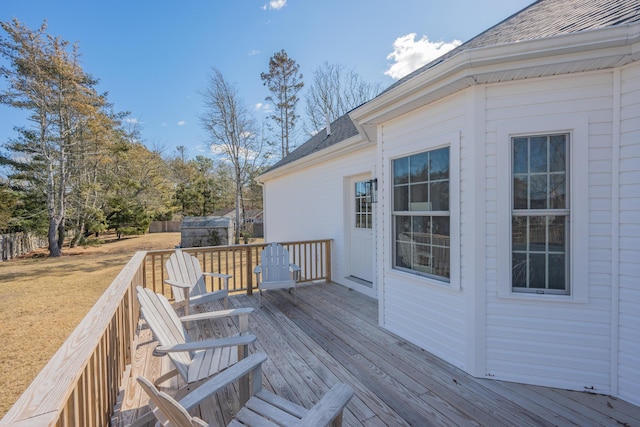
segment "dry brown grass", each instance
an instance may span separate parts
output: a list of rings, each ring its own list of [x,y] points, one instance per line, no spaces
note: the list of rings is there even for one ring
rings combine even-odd
[[[39,251],[27,257],[7,262],[0,262],[0,344],[2,348],[0,355],[0,418],[5,414],[90,309],[135,252],[139,250],[170,249],[180,242],[180,233],[157,233],[117,240],[112,236],[102,237],[105,243],[97,247],[65,249],[62,258],[48,258],[45,251]]]

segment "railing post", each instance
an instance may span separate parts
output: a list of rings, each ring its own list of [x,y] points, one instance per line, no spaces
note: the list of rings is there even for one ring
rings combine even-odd
[[[253,264],[252,259],[252,246],[245,246],[247,251],[247,258],[246,256],[247,262],[247,295],[252,295],[253,289],[253,284],[252,278],[253,273],[252,264]]]
[[[326,281],[327,283],[331,282],[331,248],[330,246],[331,240],[325,240],[325,244],[326,270]]]

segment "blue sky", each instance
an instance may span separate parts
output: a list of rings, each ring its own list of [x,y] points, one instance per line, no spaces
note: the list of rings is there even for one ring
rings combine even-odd
[[[324,62],[342,65],[357,72],[365,81],[388,86],[397,78],[434,55],[445,53],[438,46],[467,40],[530,4],[534,0],[456,0],[452,1],[406,0],[206,0],[194,0],[166,2],[111,0],[107,1],[73,0],[1,0],[0,21],[9,21],[14,17],[34,30],[46,19],[48,23],[48,33],[79,45],[84,70],[100,80],[98,89],[109,93],[108,98],[117,111],[130,111],[132,118],[140,122],[144,142],[149,146],[163,149],[165,154],[174,154],[177,146],[186,146],[188,157],[208,153],[207,138],[199,123],[203,102],[200,92],[205,88],[207,77],[212,67],[218,68],[227,80],[235,84],[245,105],[260,119],[265,116],[265,98],[268,94],[260,79],[260,73],[267,71],[269,58],[282,48],[299,64],[306,82],[310,83],[314,71]],[[13,126],[25,124],[25,115],[0,105],[0,143],[16,135]],[[304,92],[297,111],[304,117]]]

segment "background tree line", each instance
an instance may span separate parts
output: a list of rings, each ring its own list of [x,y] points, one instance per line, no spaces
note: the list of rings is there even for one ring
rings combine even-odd
[[[80,64],[78,47],[47,33],[46,22],[34,31],[15,20],[0,23],[5,35],[0,35],[0,54],[6,59],[6,65],[0,65],[0,75],[7,84],[0,92],[0,103],[24,110],[28,113],[28,123],[15,126],[16,137],[2,143],[0,162],[6,172],[0,179],[0,231],[26,231],[48,237],[50,256],[59,256],[67,239],[72,246],[81,243],[90,235],[113,229],[119,236],[144,233],[152,220],[169,220],[175,217],[211,215],[215,211],[236,208],[236,230],[242,230],[246,208],[262,209],[262,190],[253,179],[275,161],[289,154],[298,144],[336,118],[371,98],[379,91],[379,86],[366,84],[352,71],[326,63],[316,71],[306,97],[308,118],[303,132],[297,128],[300,117],[297,113],[300,92],[304,85],[298,64],[282,49],[270,58],[267,72],[260,76],[270,93],[266,99],[273,103],[274,113],[260,126],[239,97],[235,84],[227,81],[219,70],[212,68],[206,88],[202,91],[203,107],[201,122],[209,137],[213,157],[197,156],[191,160],[184,145],[166,157],[160,150],[148,148],[143,142],[140,129],[127,113],[116,111],[105,94],[97,91],[98,80],[84,72]]]

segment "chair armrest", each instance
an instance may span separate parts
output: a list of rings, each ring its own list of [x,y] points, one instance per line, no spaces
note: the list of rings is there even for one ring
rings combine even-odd
[[[233,277],[232,275],[224,274],[220,273],[206,272],[201,273],[205,276],[221,278],[225,279],[229,279]]]
[[[353,396],[354,391],[348,384],[340,383],[335,385],[302,417],[297,425],[301,427],[304,426],[311,426],[328,425],[337,417],[341,414],[345,407]]]
[[[158,346],[153,352],[161,355],[172,352],[178,352],[204,350],[214,348],[219,348],[248,345],[256,341],[256,337],[253,335],[247,334],[249,335],[243,335],[217,339],[212,339],[200,341],[195,341],[182,344],[178,344],[170,346]]]
[[[301,270],[299,266],[296,264],[290,263],[289,267],[292,272],[300,271]]]
[[[165,284],[169,284],[169,285],[178,287],[184,289],[190,288],[192,286],[188,284],[169,279],[165,279],[164,282]]]
[[[228,289],[221,289],[216,291],[215,291],[197,295],[189,295],[189,301],[190,305],[196,305],[214,301],[225,298],[227,298],[228,294]]]
[[[229,291],[228,290],[228,285],[229,279],[233,277],[234,276],[220,273],[207,272],[203,272],[202,275],[204,276],[223,279],[222,280],[223,284],[223,290]],[[225,306],[226,308],[226,303]]]
[[[253,371],[260,368],[263,362],[267,360],[266,353],[254,353],[221,372],[205,382],[180,400],[180,404],[188,410],[214,394],[229,384],[238,380]]]
[[[257,265],[253,270],[256,277],[256,284],[259,288],[261,281],[261,275],[262,269],[260,265]]]
[[[225,310],[221,310],[210,312],[204,312],[180,317],[180,321],[184,322],[212,319],[228,317],[237,316],[247,315],[253,312],[255,308],[249,307],[244,308],[232,309]]]

